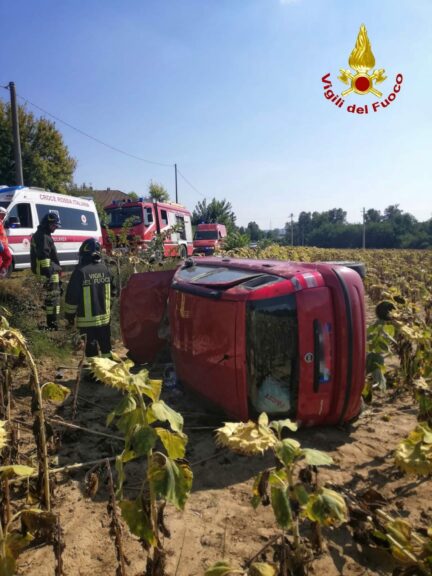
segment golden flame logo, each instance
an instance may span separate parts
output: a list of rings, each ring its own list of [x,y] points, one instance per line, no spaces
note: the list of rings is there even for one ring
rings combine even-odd
[[[374,88],[373,82],[379,83],[383,82],[386,78],[384,69],[374,70],[371,75],[367,72],[375,67],[375,58],[373,54],[365,25],[362,24],[356,40],[355,46],[351,53],[348,62],[350,67],[357,72],[353,75],[350,70],[340,69],[340,76],[337,77],[345,84],[350,84],[350,88],[342,92],[343,97],[353,92],[364,95],[370,92],[381,99],[382,93]]]

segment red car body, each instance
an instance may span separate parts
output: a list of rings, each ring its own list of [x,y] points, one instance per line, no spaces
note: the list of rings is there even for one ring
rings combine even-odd
[[[288,415],[304,426],[338,424],[349,421],[359,413],[365,376],[365,319],[363,283],[358,273],[347,267],[331,263],[296,263],[283,261],[249,260],[210,257],[183,265],[175,271],[142,273],[132,276],[121,297],[121,327],[124,342],[134,360],[141,363],[153,362],[164,341],[160,336],[161,320],[168,309],[171,351],[178,379],[185,385],[221,408],[232,418],[244,420],[263,410],[273,415]]]

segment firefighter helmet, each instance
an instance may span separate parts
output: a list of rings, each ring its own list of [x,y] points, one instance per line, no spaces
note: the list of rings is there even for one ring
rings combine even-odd
[[[101,258],[101,244],[94,238],[87,238],[81,245],[79,250],[79,254],[80,260],[86,259],[90,259],[94,261],[99,261]]]
[[[48,212],[42,219],[41,224],[44,226],[54,226],[57,228],[61,228],[61,224],[59,215],[55,212]]]

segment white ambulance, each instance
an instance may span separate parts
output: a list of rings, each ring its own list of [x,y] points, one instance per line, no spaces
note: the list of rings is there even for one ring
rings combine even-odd
[[[92,199],[59,194],[41,189],[20,186],[10,187],[0,186],[0,206],[4,207],[7,211],[3,224],[8,238],[9,245],[13,258],[14,269],[21,269],[30,268],[30,238],[46,213],[55,212],[60,218],[61,227],[52,234],[56,247],[61,265],[66,266],[75,265],[78,261],[78,251],[81,244],[85,239],[93,237],[102,243],[102,237],[99,219],[94,203]]]

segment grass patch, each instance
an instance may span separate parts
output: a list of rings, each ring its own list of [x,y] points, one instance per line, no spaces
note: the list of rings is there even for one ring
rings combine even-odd
[[[65,321],[60,321],[61,329],[57,332],[45,332],[40,330],[38,326],[45,323],[45,312],[43,308],[42,284],[30,271],[14,272],[12,277],[0,281],[0,303],[10,314],[8,319],[11,326],[20,330],[27,340],[31,353],[38,359],[50,358],[65,361],[70,357],[73,351],[72,342],[72,332],[65,329]]]

